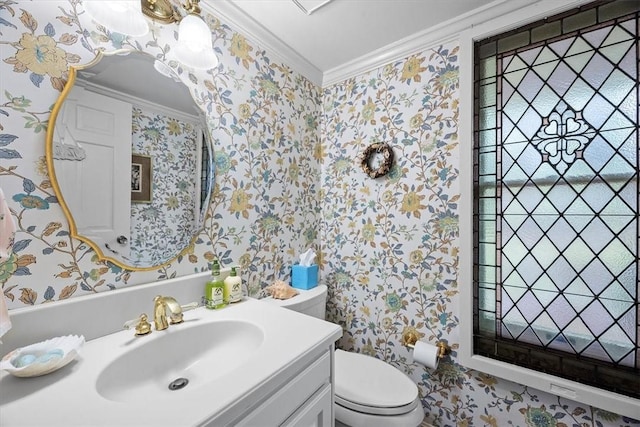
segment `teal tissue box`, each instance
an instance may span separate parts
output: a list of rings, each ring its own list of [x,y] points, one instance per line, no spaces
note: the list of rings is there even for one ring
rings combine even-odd
[[[317,286],[318,278],[318,265],[304,266],[296,265],[292,265],[292,287],[306,290],[311,289]]]

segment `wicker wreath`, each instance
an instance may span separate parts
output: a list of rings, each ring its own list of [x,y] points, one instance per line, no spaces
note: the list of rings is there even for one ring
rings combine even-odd
[[[393,164],[394,156],[391,146],[385,143],[374,143],[367,147],[362,154],[360,160],[361,166],[364,172],[370,177],[374,179],[385,175],[389,172]],[[382,154],[383,160],[379,167],[376,169],[372,169],[370,161],[374,153]]]

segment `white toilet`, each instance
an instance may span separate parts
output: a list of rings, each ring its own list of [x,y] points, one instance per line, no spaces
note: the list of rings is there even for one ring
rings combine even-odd
[[[336,426],[365,427],[418,427],[425,416],[418,395],[418,389],[414,382],[401,371],[379,359],[361,354],[348,352],[338,349],[335,352],[335,410]],[[324,284],[310,290],[299,290],[300,294],[288,300],[280,300],[269,298],[261,300],[325,320],[327,288]]]

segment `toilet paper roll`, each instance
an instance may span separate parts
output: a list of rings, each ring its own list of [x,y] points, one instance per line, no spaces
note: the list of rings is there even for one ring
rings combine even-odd
[[[438,358],[439,351],[438,347],[422,341],[417,341],[414,346],[413,355],[413,359],[415,363],[421,364],[429,368],[436,369],[438,365],[439,361],[439,356]]]

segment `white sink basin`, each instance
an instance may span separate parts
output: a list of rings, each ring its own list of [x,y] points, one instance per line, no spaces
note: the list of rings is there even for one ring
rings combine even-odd
[[[283,379],[307,366],[322,348],[327,350],[343,331],[338,326],[252,299],[219,310],[196,309],[184,312],[184,322],[162,331],[153,330],[150,335],[137,338],[131,330],[119,331],[88,340],[83,347],[80,356],[66,366],[48,375],[28,379],[15,377],[4,371],[0,371],[0,425],[19,426],[83,427],[144,426],[178,426],[231,425],[246,416],[248,408],[268,399],[283,387]],[[186,378],[190,383],[178,390],[169,390],[169,384],[179,378]],[[71,401],[76,409],[64,411],[58,409],[67,407]],[[160,293],[153,289],[153,295]]]
[[[154,332],[148,337],[137,338],[140,344],[126,351],[106,366],[99,374],[96,383],[96,391],[105,398],[113,401],[126,403],[145,402],[160,397],[178,394],[185,390],[192,391],[221,377],[227,375],[247,362],[264,340],[264,332],[253,323],[240,320],[220,320],[215,322],[173,325],[165,331]]]

